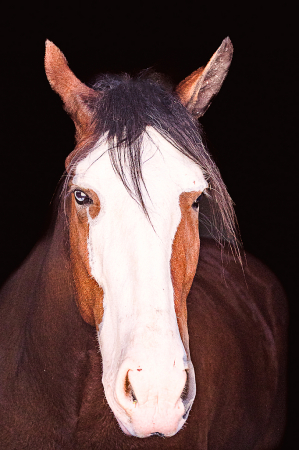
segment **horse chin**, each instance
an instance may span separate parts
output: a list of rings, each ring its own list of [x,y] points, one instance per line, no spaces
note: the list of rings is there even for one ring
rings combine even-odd
[[[114,414],[119,426],[125,435],[141,438],[145,438],[153,436],[166,437],[174,436],[178,432],[179,432],[184,425],[186,421],[188,414],[181,415],[183,405],[177,405],[177,409],[181,410],[178,416],[175,412],[167,414],[166,410],[164,414],[154,413],[149,417],[146,410],[143,411],[137,416],[133,414],[130,416],[126,413],[121,412]]]
[[[166,434],[155,431],[153,431],[146,433],[139,431],[140,432],[135,432],[133,428],[133,427],[128,424],[128,428],[122,423],[120,419],[116,418],[117,421],[121,429],[125,435],[130,436],[141,438],[147,438],[153,436],[166,437],[170,437],[175,435],[184,425],[186,421],[186,419],[181,419],[181,420],[176,430],[172,432],[170,432]]]

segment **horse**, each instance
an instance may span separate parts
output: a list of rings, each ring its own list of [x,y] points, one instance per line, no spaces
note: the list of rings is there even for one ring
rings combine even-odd
[[[242,250],[231,199],[217,167],[206,149],[198,120],[205,112],[224,81],[232,59],[233,49],[230,39],[226,38],[207,64],[194,72],[174,88],[158,74],[147,70],[133,77],[125,74],[100,76],[93,86],[87,86],[74,75],[61,51],[50,41],[46,42],[45,69],[51,88],[59,94],[76,127],[76,146],[65,162],[66,170],[52,204],[52,217],[48,228],[25,261],[6,283],[1,292],[0,365],[0,444],[2,450],[25,449],[35,450],[134,449],[264,450],[277,448],[283,433],[285,421],[285,374],[287,310],[284,292],[278,280],[262,263]],[[200,238],[198,228],[202,200],[209,202],[211,214],[206,219],[215,238]]]

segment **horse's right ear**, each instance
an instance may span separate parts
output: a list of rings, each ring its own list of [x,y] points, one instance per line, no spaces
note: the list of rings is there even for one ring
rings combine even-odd
[[[90,124],[92,119],[93,106],[95,98],[99,96],[99,93],[88,87],[78,79],[70,69],[66,59],[61,51],[51,41],[47,40],[46,42],[45,61],[45,69],[48,80],[53,90],[60,95],[64,103],[64,108],[70,115],[73,120],[76,127],[76,137],[78,141]]]
[[[176,92],[183,104],[194,117],[197,118],[201,117],[209,107],[214,97],[218,93],[227,74],[230,66],[233,54],[233,46],[228,36],[223,41],[221,45],[211,58],[207,65],[198,69],[180,83],[176,88]]]

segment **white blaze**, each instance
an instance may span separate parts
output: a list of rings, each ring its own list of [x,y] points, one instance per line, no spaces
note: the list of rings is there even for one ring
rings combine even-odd
[[[167,408],[169,403],[179,401],[174,398],[177,384],[182,382],[181,391],[184,387],[187,364],[185,351],[180,338],[174,307],[173,288],[171,278],[170,264],[173,240],[181,218],[179,197],[182,192],[203,191],[207,186],[200,167],[177,150],[153,129],[148,129],[144,135],[142,155],[142,170],[146,187],[143,191],[144,202],[150,217],[150,222],[139,204],[132,198],[111,166],[107,143],[103,142],[82,161],[78,164],[73,184],[84,190],[90,188],[98,195],[101,206],[100,214],[95,219],[89,218],[89,233],[88,246],[91,274],[104,291],[104,316],[98,331],[98,337],[103,360],[103,382],[108,403],[125,431],[141,436],[149,434],[136,411],[141,408],[143,417],[154,424],[161,414],[171,416]],[[124,391],[124,380],[128,373],[138,400],[138,404],[127,401]],[[160,432],[172,434],[171,425],[165,423]],[[173,381],[168,368],[173,367]],[[152,432],[160,431],[152,425]],[[184,421],[178,424],[179,429]]]

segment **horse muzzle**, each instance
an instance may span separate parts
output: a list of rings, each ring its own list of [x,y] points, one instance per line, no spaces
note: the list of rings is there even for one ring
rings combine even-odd
[[[172,367],[153,368],[149,365],[144,364],[143,367],[139,365],[134,364],[134,361],[126,360],[120,368],[116,382],[115,394],[114,397],[115,401],[110,405],[122,430],[125,434],[142,438],[154,435],[169,437],[175,435],[182,427],[186,421],[195,397],[195,390],[196,392],[194,370],[191,361],[178,363],[173,362]]]

